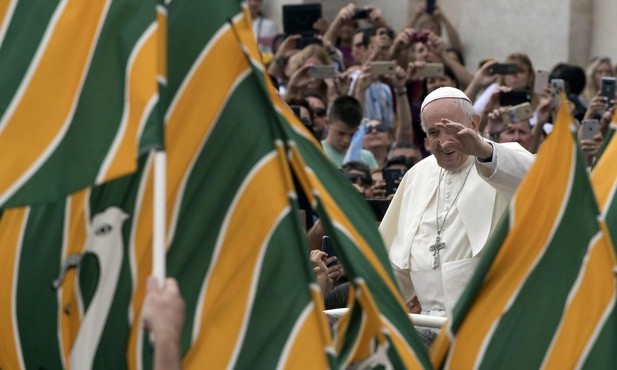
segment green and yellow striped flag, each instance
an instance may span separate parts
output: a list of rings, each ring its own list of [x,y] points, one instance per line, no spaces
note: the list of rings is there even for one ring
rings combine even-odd
[[[176,0],[159,9],[159,22],[166,25],[165,42],[167,72],[162,98],[166,128],[165,139],[167,155],[167,272],[178,280],[186,305],[186,321],[181,344],[185,369],[222,368],[339,368],[351,363],[399,368],[430,368],[428,357],[405,312],[372,213],[344,176],[327,161],[317,142],[277,95],[262,69],[248,14],[237,1]],[[0,369],[41,368],[151,369],[152,351],[140,324],[147,277],[151,272],[152,212],[152,154],[141,155],[137,172],[91,189],[86,189],[58,203],[6,210],[0,220],[0,281],[5,288],[0,293]],[[305,236],[300,224],[292,173],[320,215],[352,282],[351,313],[332,334],[326,325],[321,297],[310,265]]]
[[[615,276],[615,254],[608,236],[597,222],[598,210],[580,152],[572,133],[573,119],[566,104],[561,104],[554,130],[542,146],[535,163],[522,183],[500,225],[485,247],[485,254],[472,280],[455,309],[452,321],[442,330],[430,352],[435,368],[470,369],[536,368],[559,369],[581,368],[596,369],[613,369],[617,364],[615,326],[616,281]]]
[[[158,30],[155,15],[155,0],[95,0],[87,1],[65,0],[52,0],[43,2],[21,1],[3,1],[0,9],[0,129],[0,208],[60,200],[69,194],[93,184],[100,184],[136,170],[140,140],[142,150],[161,146],[161,128],[156,107],[158,102],[157,74]]]
[[[597,154],[595,159],[594,166],[597,165],[604,152],[605,152],[608,145],[611,141],[617,130],[617,111],[615,111],[613,115],[607,131],[604,137],[603,142]]]

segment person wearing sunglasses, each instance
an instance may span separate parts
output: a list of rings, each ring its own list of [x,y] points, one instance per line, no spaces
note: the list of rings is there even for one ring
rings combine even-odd
[[[374,119],[367,122],[365,134],[363,138],[363,148],[372,152],[380,167],[384,166],[387,159],[388,152],[391,144],[391,140],[390,131],[386,125],[379,120]]]
[[[321,95],[312,93],[307,93],[303,97],[308,103],[312,112],[312,116],[313,130],[317,137],[321,140],[325,139],[326,135],[328,122],[327,109],[327,104],[325,100]]]

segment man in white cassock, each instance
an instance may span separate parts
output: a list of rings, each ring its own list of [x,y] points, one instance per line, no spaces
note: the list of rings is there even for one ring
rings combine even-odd
[[[432,155],[419,162],[409,170],[403,179],[380,225],[380,229],[394,270],[404,297],[408,301],[416,294],[421,305],[423,314],[442,316],[450,316],[454,304],[472,275],[483,247],[535,157],[517,143],[496,143],[485,140],[478,133],[480,118],[475,112],[469,98],[460,90],[444,86],[432,92],[424,100],[421,107],[421,121]]]

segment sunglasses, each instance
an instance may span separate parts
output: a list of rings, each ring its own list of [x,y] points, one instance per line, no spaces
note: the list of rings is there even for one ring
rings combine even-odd
[[[384,124],[378,124],[380,125],[376,125],[368,126],[366,128],[366,133],[368,134],[373,132],[374,131],[381,133],[384,133],[388,131],[388,127]]]
[[[327,113],[326,109],[322,108],[317,108],[313,110],[314,115],[317,117],[325,117]]]
[[[371,177],[367,175],[360,174],[354,173],[346,173],[347,178],[353,183],[357,183],[355,182],[359,179],[363,186],[370,186],[374,183]]]

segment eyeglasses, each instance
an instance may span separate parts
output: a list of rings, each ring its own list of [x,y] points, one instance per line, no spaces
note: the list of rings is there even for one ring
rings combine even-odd
[[[373,132],[374,131],[378,132],[379,133],[384,133],[388,131],[388,127],[384,124],[378,124],[380,125],[375,125],[367,126],[366,129],[366,133],[368,134]]]
[[[325,117],[327,113],[326,109],[322,108],[317,108],[313,110],[314,115],[317,117]]]

